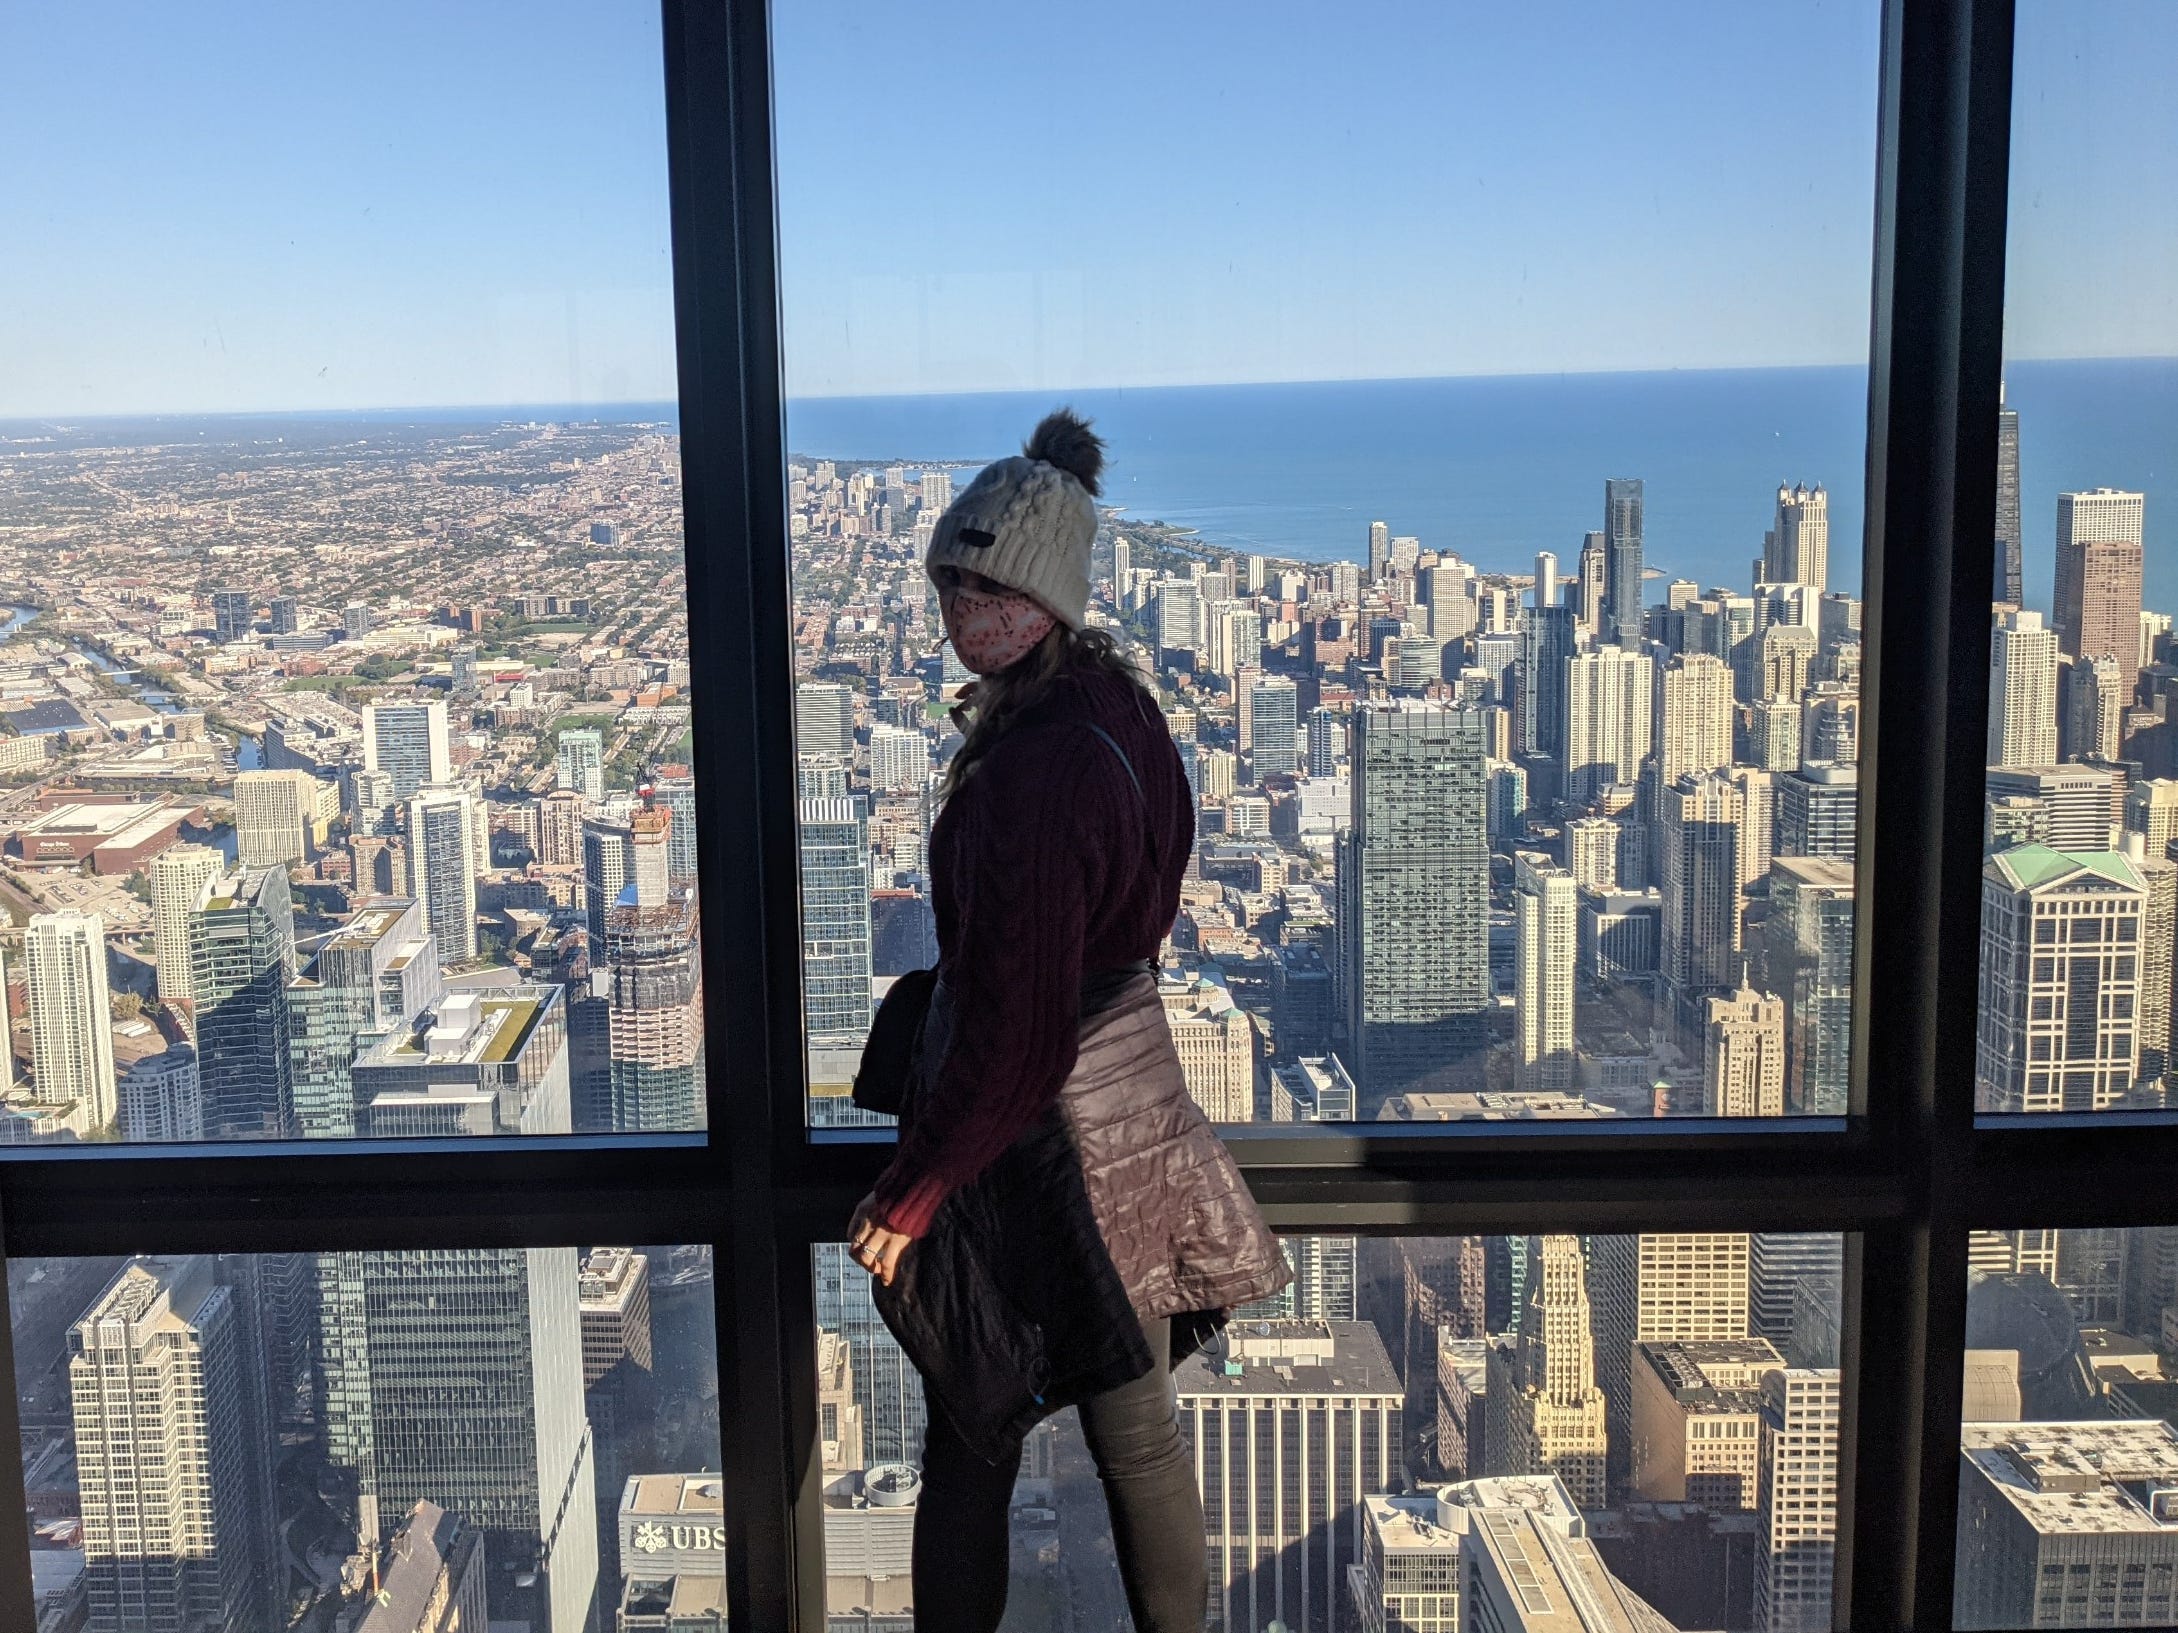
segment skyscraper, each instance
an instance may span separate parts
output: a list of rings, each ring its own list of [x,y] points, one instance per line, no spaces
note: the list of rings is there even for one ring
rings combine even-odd
[[[1854,869],[1851,863],[1832,859],[1778,858],[1771,866],[1766,980],[1784,1000],[1787,1062],[1786,1098],[1788,1110],[1799,1115],[1843,1115],[1849,1105],[1854,919]]]
[[[295,974],[295,930],[286,869],[241,870],[207,881],[190,921],[192,976],[197,1015],[197,1042],[207,1138],[290,1138],[298,1133],[293,1098],[287,986]]]
[[[218,644],[225,645],[248,639],[254,629],[254,598],[250,591],[232,589],[219,589],[212,592],[215,639]]]
[[[2022,608],[1998,612],[1992,632],[1987,756],[1989,765],[2034,766],[2055,764],[2058,758],[2057,703],[2058,640],[2038,612]]]
[[[1576,654],[1565,667],[1564,796],[1575,804],[1589,804],[1605,786],[1634,783],[1651,748],[1653,664],[1648,656],[1629,647],[1604,647]]]
[[[1587,532],[1578,556],[1576,591],[1579,627],[1591,639],[1608,639],[1609,633],[1605,620],[1606,595],[1608,584],[1608,565],[1604,533]]]
[[[871,886],[866,807],[860,797],[803,799],[799,807],[805,1024],[810,1035],[859,1040],[867,1033],[873,1012]]]
[[[1678,1024],[1688,1038],[1695,1036],[1701,1019],[1700,1001],[1714,992],[1736,986],[1740,978],[1740,895],[1738,849],[1744,796],[1728,779],[1714,775],[1683,778],[1661,792],[1662,912],[1659,953],[1660,972]]]
[[[191,1141],[203,1138],[203,1114],[200,1077],[196,1052],[190,1045],[177,1043],[156,1054],[140,1057],[120,1074],[117,1086],[119,1130],[124,1140],[147,1142]]]
[[[118,1112],[104,920],[96,914],[67,911],[31,915],[24,931],[23,954],[31,1025],[32,1061],[42,1102],[74,1104],[67,1125],[80,1136],[102,1132],[112,1125]]]
[[[2059,669],[2058,751],[2062,759],[2113,762],[2120,758],[2127,714],[2133,703],[2131,675],[2113,656],[2072,656]]]
[[[630,881],[606,913],[606,958],[610,976],[608,1031],[613,1128],[624,1131],[701,1128],[705,1124],[703,1002],[697,899],[692,878],[675,879],[669,872],[671,813],[651,806],[631,818],[633,862]]]
[[[443,782],[452,774],[445,704],[441,699],[365,704],[363,740],[365,769],[390,774],[394,800],[405,800],[426,784]]]
[[[1984,863],[1976,1063],[1977,1107],[1984,1112],[2100,1111],[2127,1103],[2137,1074],[2140,925],[2146,899],[2140,878],[2123,856],[2107,851],[2065,853],[2037,844],[1998,852]]]
[[[1658,782],[1666,787],[1682,776],[1721,770],[1731,765],[1735,716],[1733,677],[1728,665],[1710,653],[1691,653],[1670,658],[1657,675],[1654,744]]]
[[[1749,1316],[1749,1248],[1747,1236],[1727,1233],[1594,1234],[1581,1239],[1593,1316],[1596,1378],[1606,1401],[1609,1447],[1609,1479],[1614,1496],[1624,1491],[1632,1467],[1631,1376],[1633,1345],[1638,1342],[1727,1339],[1747,1336]]]
[[[1957,1516],[1956,1625],[1962,1629],[2073,1627],[2124,1624],[2169,1626],[2178,1620],[2178,1514],[2168,1493],[2178,1486],[2178,1430],[2159,1418],[2144,1420],[1968,1423],[1962,1426],[1961,1490]]]
[[[442,964],[462,963],[476,958],[478,951],[476,924],[478,858],[476,852],[477,799],[466,786],[440,784],[419,788],[409,800],[409,840],[413,882]]]
[[[1251,763],[1255,782],[1267,777],[1293,775],[1298,769],[1299,722],[1297,705],[1298,693],[1293,681],[1283,676],[1265,676],[1253,681],[1249,687],[1251,712]]]
[[[1644,579],[1643,481],[1632,478],[1615,478],[1606,480],[1604,546],[1606,576],[1602,638],[1637,651],[1644,638],[1645,604]]]
[[[419,1500],[437,1502],[484,1531],[492,1617],[527,1621],[539,1633],[585,1633],[597,1583],[598,1535],[590,1427],[584,1411],[584,1366],[576,1249],[536,1248],[348,1252],[320,1255],[321,1409],[327,1463],[347,1477],[361,1543],[373,1547],[390,1538]]]
[[[652,780],[652,803],[669,812],[672,820],[668,849],[669,871],[673,877],[694,878],[698,872],[695,785],[693,775],[671,769]]]
[[[1354,723],[1354,823],[1338,844],[1337,883],[1348,1040],[1367,1118],[1393,1094],[1467,1080],[1480,1068],[1491,990],[1488,965],[1488,860],[1484,728],[1479,710],[1426,708],[1361,710]]]
[[[1373,1325],[1358,1321],[1255,1322],[1229,1329],[1220,1366],[1198,1354],[1177,1369],[1178,1414],[1202,1488],[1211,1596],[1204,1628],[1219,1633],[1254,1633],[1278,1620],[1293,1633],[1331,1633],[1343,1626],[1348,1568],[1359,1559],[1362,1497],[1391,1487],[1401,1466],[1402,1387]]]
[[[1822,763],[1811,760],[1776,779],[1775,855],[1804,856],[1851,860],[1856,856],[1858,805],[1857,765]]]
[[[189,917],[201,899],[205,883],[225,871],[225,863],[219,852],[209,847],[191,844],[175,844],[156,854],[148,869],[151,896],[158,997],[170,1005],[185,1006],[192,1001]]]
[[[2144,494],[2105,488],[2059,494],[2054,606],[2056,630],[2061,648],[2068,656],[2108,656],[2117,661],[2125,693],[2130,696],[2138,677],[2142,594]]]
[[[633,835],[626,823],[603,817],[584,818],[580,825],[580,856],[584,873],[584,903],[594,963],[602,959],[606,933],[606,912],[618,899],[631,873],[633,857]]]
[[[556,740],[555,785],[557,789],[577,791],[593,803],[604,798],[603,736],[596,728],[575,728],[558,732]]]
[[[1785,1114],[1786,1052],[1783,1000],[1743,986],[1730,996],[1707,998],[1703,1045],[1703,1113],[1713,1117],[1748,1117],[1779,1116]]]
[[[1391,539],[1388,523],[1379,520],[1370,522],[1367,552],[1367,569],[1369,581],[1374,583],[1382,580],[1389,565]]]
[[[1521,852],[1515,858],[1513,899],[1516,942],[1516,1025],[1515,1084],[1522,1089],[1570,1091],[1574,1084],[1574,1034],[1575,970],[1578,947],[1578,892],[1573,874],[1534,852]]]
[[[1774,524],[1765,537],[1762,578],[1765,583],[1806,585],[1821,591],[1827,584],[1828,519],[1826,490],[1819,485],[1813,487],[1780,485],[1777,492]]]
[[[1537,553],[1535,563],[1535,586],[1534,605],[1538,608],[1550,608],[1562,603],[1562,590],[1558,558],[1554,552],[1542,551]]]
[[[1577,642],[1576,607],[1552,603],[1527,610],[1522,626],[1519,662],[1520,747],[1524,753],[1561,763],[1565,743],[1567,666],[1575,654]]]
[[[854,745],[854,692],[837,682],[804,682],[796,686],[796,754],[851,757]]]
[[[1484,1437],[1484,1464],[1490,1474],[1554,1475],[1563,1482],[1576,1507],[1596,1510],[1606,1505],[1606,1402],[1596,1374],[1596,1339],[1580,1241],[1570,1234],[1541,1237],[1539,1275],[1517,1334],[1491,1343],[1486,1394],[1488,1422]]]
[[[1756,1624],[1761,1633],[1827,1633],[1831,1626],[1837,1502],[1837,1471],[1840,1374],[1834,1369],[1787,1368],[1764,1375],[1757,1512],[1763,1549],[1756,1560]]]
[[[436,945],[427,928],[421,903],[413,899],[384,898],[364,903],[345,924],[325,940],[289,984],[287,994],[291,1093],[300,1132],[307,1137],[352,1137],[361,1131],[352,1068],[361,1048],[411,1024],[442,997],[443,985]]]
[[[1999,412],[1993,600],[2018,607],[2023,601],[2023,535],[2021,518],[2019,417],[2016,410],[2000,406]]]
[[[297,866],[308,857],[316,824],[319,782],[311,773],[300,770],[260,770],[239,772],[233,782],[238,864],[244,867]]]
[[[274,1517],[259,1508],[263,1490],[252,1475],[251,1459],[264,1456],[275,1427],[256,1414],[263,1402],[247,1376],[249,1348],[257,1342],[234,1289],[217,1281],[212,1258],[144,1258],[129,1263],[68,1332],[68,1370],[92,1633],[244,1628],[266,1625],[268,1579],[281,1567],[267,1552]]]

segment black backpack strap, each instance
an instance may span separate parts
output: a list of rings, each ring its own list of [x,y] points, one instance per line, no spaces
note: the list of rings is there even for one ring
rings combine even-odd
[[[1107,730],[1093,722],[1082,723],[1103,742],[1119,760],[1136,792],[1138,798],[1147,806],[1147,796],[1129,756],[1118,742]]]

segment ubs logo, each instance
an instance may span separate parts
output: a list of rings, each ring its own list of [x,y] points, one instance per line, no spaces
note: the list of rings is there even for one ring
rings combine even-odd
[[[654,1554],[668,1550],[723,1550],[725,1543],[723,1528],[704,1525],[667,1525],[656,1522],[641,1522],[634,1528],[631,1545],[641,1553]]]

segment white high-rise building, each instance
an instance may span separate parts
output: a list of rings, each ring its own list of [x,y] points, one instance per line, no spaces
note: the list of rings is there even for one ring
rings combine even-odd
[[[171,1005],[185,1005],[193,1002],[189,917],[201,897],[205,883],[225,872],[225,861],[217,851],[201,845],[175,844],[155,855],[149,866],[158,998]]]
[[[586,727],[563,730],[556,735],[555,788],[579,792],[589,801],[596,802],[604,799],[604,739],[599,729]]]
[[[918,792],[930,782],[932,760],[928,739],[921,731],[885,724],[872,726],[869,749],[871,787],[874,792]]]
[[[1565,694],[1566,724],[1564,740],[1567,797],[1582,804],[1593,800],[1602,787],[1635,782],[1641,763],[1651,751],[1653,661],[1642,653],[1612,645],[1578,654],[1568,662]]]
[[[238,865],[253,868],[299,865],[307,859],[317,824],[320,782],[306,770],[249,770],[236,775],[233,786]]]
[[[118,1089],[120,1132],[126,1140],[148,1142],[194,1141],[203,1138],[203,1108],[197,1052],[187,1044],[177,1044],[159,1053],[137,1059],[119,1076]]]
[[[405,800],[423,786],[446,781],[452,775],[445,701],[433,700],[367,704],[364,708],[364,769],[389,773],[393,780],[392,791],[394,800]]]
[[[1731,668],[1720,658],[1703,652],[1678,655],[1666,663],[1657,676],[1654,745],[1660,781],[1666,787],[1681,777],[1723,769],[1733,762],[1734,688]]]
[[[241,1628],[262,1625],[272,1516],[261,1511],[271,1492],[252,1465],[274,1432],[251,1381],[249,1355],[259,1340],[234,1289],[216,1280],[214,1259],[194,1257],[139,1259],[128,1265],[68,1333],[69,1379],[83,1524],[83,1555],[92,1633]]]
[[[1578,890],[1573,872],[1554,866],[1541,854],[1522,852],[1516,856],[1514,874],[1514,910],[1516,937],[1516,1085],[1523,1089],[1570,1091],[1574,1084],[1574,1001],[1578,935]]]
[[[1991,641],[1987,763],[2002,766],[2046,766],[2058,762],[2058,718],[2057,695],[2058,644],[2056,632],[2046,627],[2039,612],[2008,608],[1997,613]]]
[[[33,1066],[42,1102],[75,1103],[68,1125],[80,1134],[96,1133],[114,1124],[117,1105],[104,925],[99,915],[68,911],[33,915],[25,928],[23,953],[31,1023]]]
[[[1373,1325],[1367,1322],[1307,1320],[1242,1322],[1229,1329],[1219,1366],[1198,1355],[1175,1370],[1179,1420],[1204,1497],[1210,1601],[1204,1627],[1208,1633],[1252,1633],[1278,1622],[1295,1633],[1334,1633],[1345,1624],[1348,1567],[1360,1560],[1361,1501],[1366,1494],[1390,1489],[1401,1465],[1403,1386]]]
[[[1819,591],[1826,585],[1828,537],[1827,493],[1822,487],[1780,485],[1777,493],[1774,525],[1765,538],[1762,576],[1766,583],[1807,585]]]
[[[413,881],[442,964],[463,962],[476,957],[477,802],[470,790],[457,784],[420,788],[409,803],[409,836]]]
[[[1535,606],[1548,607],[1560,605],[1562,600],[1562,588],[1557,554],[1545,550],[1537,553],[1535,565]]]
[[[1836,1369],[1791,1368],[1767,1373],[1763,1379],[1757,1510],[1762,1548],[1756,1559],[1755,1620],[1760,1633],[1826,1633],[1831,1626],[1836,1525],[1840,1374]]]
[[[1204,643],[1204,611],[1200,586],[1193,579],[1167,578],[1160,582],[1158,601],[1158,641],[1161,648],[1177,651],[1198,652]]]

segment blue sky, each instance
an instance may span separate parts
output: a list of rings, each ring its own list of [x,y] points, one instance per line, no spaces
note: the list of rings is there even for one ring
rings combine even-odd
[[[1876,0],[1600,0],[1108,5],[1094,13],[967,0],[775,0],[789,389],[818,394],[1857,361],[1865,352],[1877,31]],[[0,11],[0,415],[651,399],[673,390],[657,7],[642,0],[462,0],[461,5],[10,5]],[[2024,3],[2011,348],[2020,355],[2178,353],[2178,105],[2160,79],[2178,52],[2178,7],[2165,0]]]

